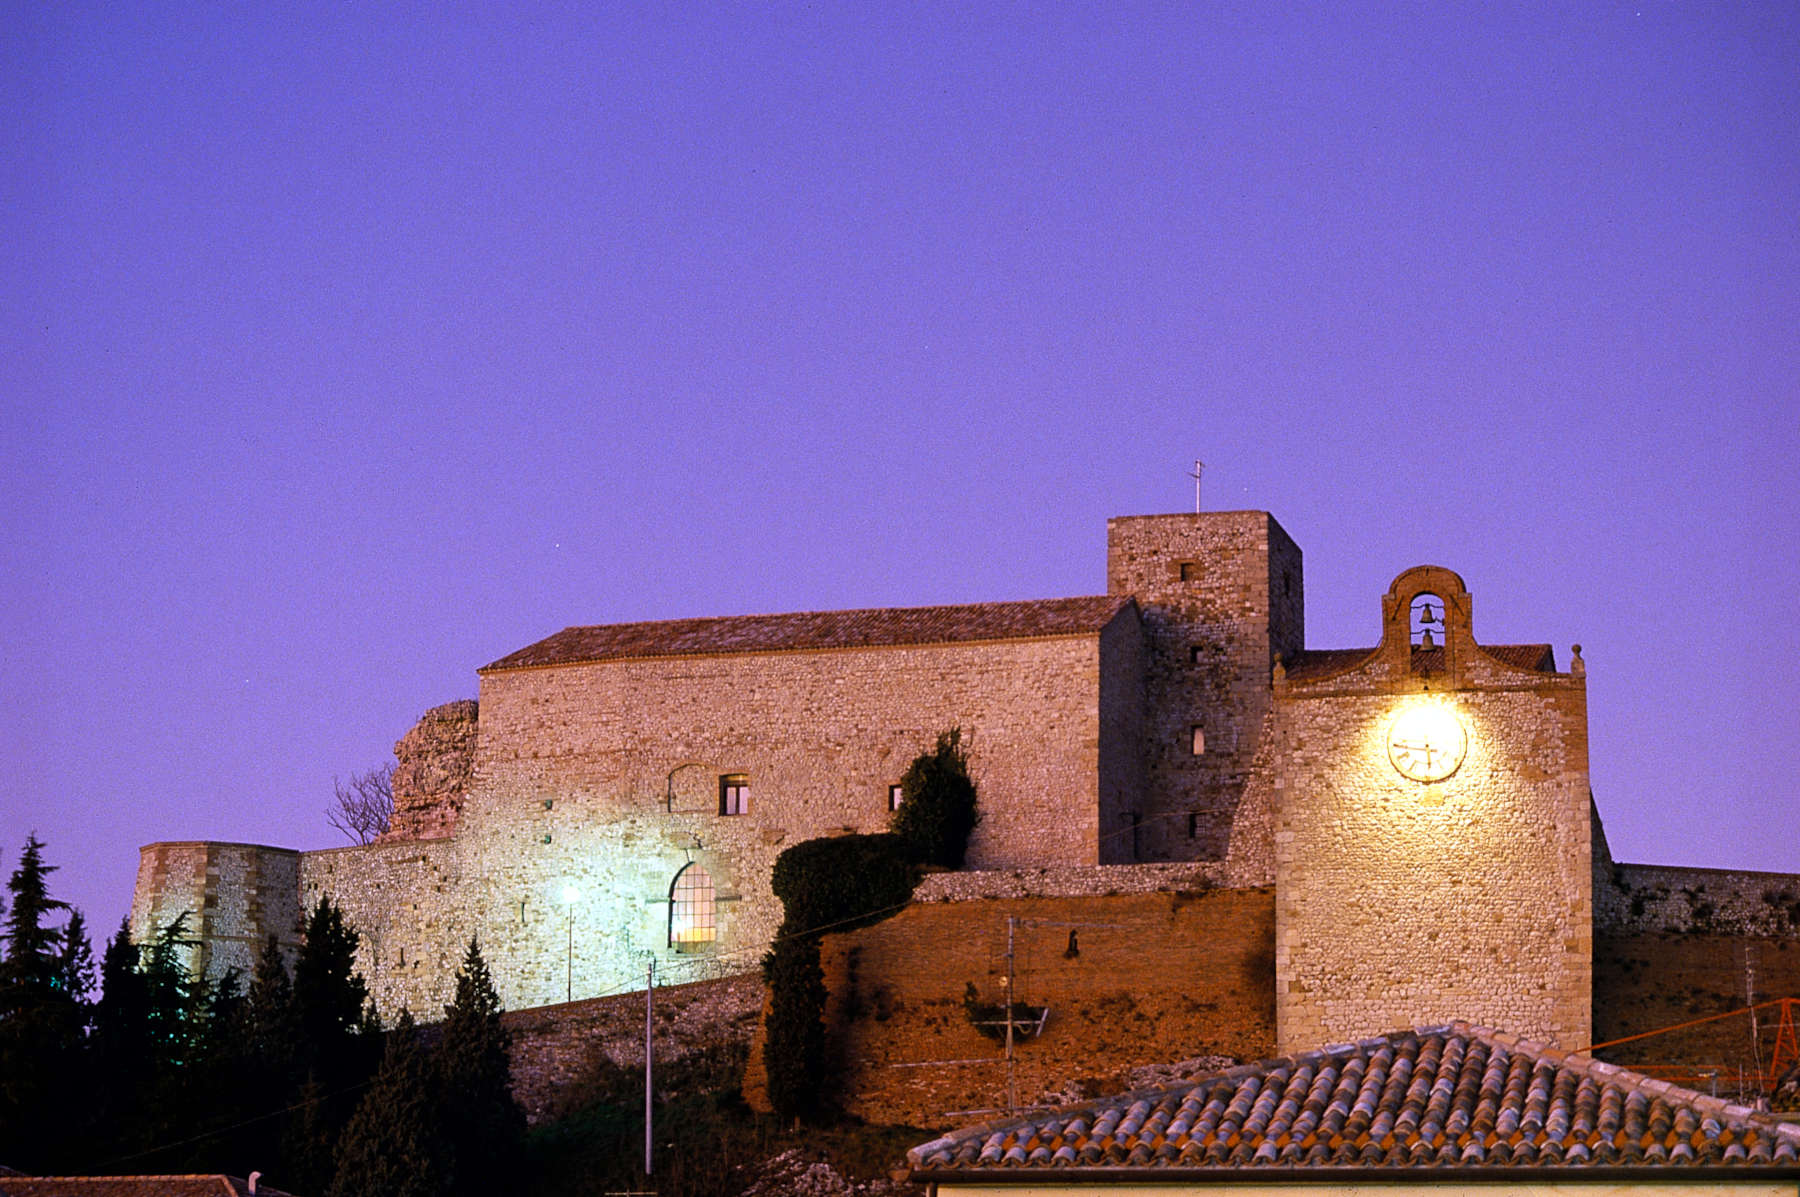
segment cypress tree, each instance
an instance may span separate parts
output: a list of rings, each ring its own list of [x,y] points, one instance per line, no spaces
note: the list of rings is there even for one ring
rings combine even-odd
[[[306,921],[302,946],[295,964],[292,987],[292,1000],[304,1065],[317,1069],[327,1088],[336,1088],[363,1070],[357,1067],[362,1054],[355,1039],[363,1024],[364,1010],[368,997],[366,985],[354,966],[359,937],[328,897],[321,897]]]
[[[248,993],[245,1028],[252,1068],[265,1091],[286,1091],[295,1079],[294,1072],[298,1052],[299,1034],[286,958],[272,933],[259,956]]]
[[[410,1013],[404,1012],[388,1036],[383,1059],[372,1084],[342,1133],[335,1154],[335,1174],[327,1197],[437,1197],[447,1191],[447,1177],[442,1163],[447,1154],[440,1127],[431,1060],[423,1047]]]
[[[501,1021],[502,1007],[477,941],[472,937],[457,977],[454,1001],[447,1007],[435,1061],[445,1137],[453,1152],[450,1193],[473,1195],[504,1191],[520,1156],[525,1122],[511,1091],[509,1035]]]
[[[359,937],[328,897],[321,897],[307,918],[293,974],[291,1002],[293,1028],[297,1032],[295,1074],[305,1079],[302,1108],[289,1120],[282,1151],[293,1179],[286,1186],[302,1192],[321,1192],[332,1178],[331,1145],[355,1108],[355,1091],[373,1072],[372,1052],[381,1051],[381,1037],[364,1031],[369,1027],[367,987],[354,966]]]

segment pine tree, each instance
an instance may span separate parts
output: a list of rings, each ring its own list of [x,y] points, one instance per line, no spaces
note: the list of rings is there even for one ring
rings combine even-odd
[[[28,837],[20,862],[8,882],[11,910],[6,920],[4,964],[0,964],[0,985],[25,992],[0,994],[0,1001],[12,1002],[25,1001],[27,992],[41,993],[54,987],[58,964],[61,934],[46,921],[57,912],[68,909],[67,904],[49,897],[47,877],[58,868],[43,862],[43,845],[34,834]],[[0,1014],[11,1007],[0,1007]]]
[[[34,1165],[60,1161],[70,1129],[69,1106],[78,1085],[84,1008],[65,988],[64,929],[52,925],[49,920],[68,905],[50,897],[46,878],[56,869],[43,861],[43,844],[32,834],[7,885],[11,905],[5,924],[5,957],[0,962],[0,1158],[14,1164]]]
[[[91,944],[85,929],[85,920],[80,910],[72,910],[62,933],[62,943],[58,956],[56,986],[78,1004],[85,1004],[94,984],[94,962]]]
[[[437,1082],[446,1137],[452,1151],[450,1193],[481,1194],[504,1191],[520,1155],[525,1121],[511,1091],[509,1035],[501,1021],[502,1007],[477,941],[472,937],[457,977],[454,1001],[446,1010],[436,1057]]]
[[[389,1033],[382,1062],[372,1084],[338,1141],[335,1157],[335,1174],[328,1197],[435,1197],[446,1192],[447,1177],[442,1163],[448,1153],[441,1129],[431,1061],[423,1046],[410,1014],[403,1012],[395,1028]]]
[[[153,1071],[162,1076],[188,1063],[194,1051],[197,1029],[194,1025],[197,985],[183,956],[195,944],[188,934],[189,911],[182,911],[169,923],[155,930],[148,945],[140,949],[140,969],[144,984],[145,1016],[153,1051]]]
[[[140,967],[140,951],[132,941],[128,920],[122,920],[118,931],[106,946],[101,965],[102,993],[93,1010],[92,1055],[94,1063],[94,1098],[91,1112],[96,1156],[102,1159],[142,1147],[142,1098],[153,1071],[147,988]]]

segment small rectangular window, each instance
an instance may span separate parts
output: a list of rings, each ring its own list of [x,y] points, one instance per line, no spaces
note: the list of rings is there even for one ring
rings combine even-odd
[[[1179,576],[1181,581],[1188,582],[1201,580],[1201,568],[1198,562],[1182,562],[1179,566]]]
[[[1206,749],[1206,742],[1203,728],[1195,724],[1191,729],[1191,753],[1196,756],[1205,754]]]
[[[1190,664],[1199,664],[1203,663],[1203,646],[1195,645],[1190,647],[1189,654]]]
[[[727,774],[720,777],[719,815],[724,816],[747,815],[749,803],[749,779],[747,774]]]
[[[1188,838],[1193,839],[1198,838],[1200,821],[1200,815],[1196,812],[1190,812],[1188,816]]]
[[[903,788],[900,784],[893,784],[888,787],[888,808],[890,812],[899,810],[904,796]]]

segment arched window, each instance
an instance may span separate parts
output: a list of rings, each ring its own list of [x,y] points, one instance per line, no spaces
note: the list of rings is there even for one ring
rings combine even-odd
[[[716,894],[713,880],[703,866],[696,863],[685,866],[676,876],[670,889],[669,946],[678,947],[713,942],[716,938]]]

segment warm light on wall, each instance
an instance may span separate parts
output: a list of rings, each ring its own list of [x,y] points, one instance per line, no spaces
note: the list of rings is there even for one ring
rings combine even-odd
[[[1468,747],[1467,732],[1457,715],[1441,703],[1430,701],[1416,701],[1403,708],[1390,726],[1387,738],[1389,759],[1395,769],[1403,776],[1418,782],[1434,782],[1450,777],[1461,766]]]

